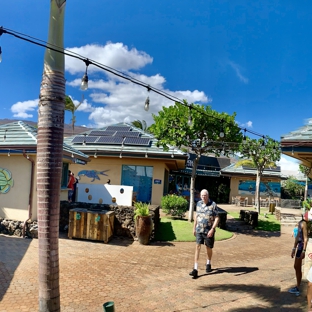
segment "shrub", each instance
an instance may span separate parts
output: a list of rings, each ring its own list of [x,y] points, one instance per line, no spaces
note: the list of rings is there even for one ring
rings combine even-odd
[[[149,216],[149,205],[145,203],[139,202],[135,202],[134,205],[135,209],[134,214],[134,219],[135,221],[138,216]]]
[[[178,216],[182,218],[186,211],[187,211],[188,205],[188,201],[184,198],[180,196],[174,195],[167,195],[162,197],[161,202],[161,207],[164,212],[173,216]]]

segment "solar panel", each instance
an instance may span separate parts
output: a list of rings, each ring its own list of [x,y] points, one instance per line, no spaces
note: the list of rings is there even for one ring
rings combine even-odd
[[[124,142],[125,145],[135,145],[148,146],[150,143],[150,138],[140,138],[126,137],[125,141]]]
[[[93,143],[99,138],[94,136],[93,137],[83,136],[77,136],[73,138],[72,143],[84,143],[82,142],[89,143]]]
[[[90,132],[89,136],[112,136],[117,132],[115,131],[99,130],[98,130],[94,130]]]
[[[115,135],[115,137],[119,136],[124,137],[139,137],[140,133],[141,132],[127,131],[117,131]]]
[[[95,143],[100,144],[121,144],[123,140],[123,138],[121,137],[114,137],[103,136],[99,137],[97,142]]]
[[[131,127],[127,126],[108,126],[106,129],[106,131],[130,131]]]

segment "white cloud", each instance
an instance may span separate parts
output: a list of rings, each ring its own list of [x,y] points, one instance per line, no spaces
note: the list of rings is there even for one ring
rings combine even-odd
[[[88,117],[90,123],[87,127],[102,127],[112,123],[125,122],[131,122],[138,119],[145,120],[148,126],[153,123],[152,114],[158,114],[162,107],[173,105],[173,101],[152,91],[148,92],[146,88],[108,72],[90,65],[88,69],[89,76],[88,89],[86,93],[88,96],[88,101],[85,100],[78,110],[83,112],[90,113]],[[211,101],[201,90],[184,90],[174,91],[165,89],[166,79],[160,73],[150,76],[138,72],[136,71],[153,62],[153,58],[143,51],[139,51],[134,48],[130,49],[121,43],[113,43],[109,42],[105,45],[90,44],[82,47],[66,48],[82,56],[119,70],[132,79],[139,81],[171,96],[181,100],[185,99],[190,103],[207,103]],[[85,70],[85,66],[84,62],[70,57],[66,57],[65,62],[65,70],[76,77],[67,80],[67,85],[77,89],[80,87],[82,74]],[[150,108],[148,112],[144,111],[144,104],[148,95],[150,99]]]
[[[34,117],[33,116],[33,114],[29,114],[28,112],[30,112],[34,111],[38,108],[38,104],[39,100],[38,99],[34,100],[30,100],[22,102],[18,102],[14,104],[11,106],[11,110],[13,114],[14,117],[25,119]]]
[[[238,125],[242,128],[252,128],[253,124],[253,122],[252,121],[248,121],[244,123],[242,123],[238,122]]]
[[[249,80],[248,78],[244,77],[242,73],[241,74],[242,69],[241,66],[231,61],[228,62],[229,64],[235,72],[238,77],[243,83],[248,84]]]
[[[301,175],[299,171],[299,161],[288,156],[284,155],[282,155],[280,160],[279,163],[278,163],[281,168],[281,173],[288,176],[296,176]]]
[[[66,48],[67,50],[80,55],[83,58],[87,58],[100,64],[105,65],[118,70],[125,70],[125,71],[133,69],[137,70],[153,62],[153,58],[143,51],[139,51],[134,48],[130,49],[122,43],[117,43],[107,42],[105,46],[96,44],[91,44],[84,46],[80,47]],[[84,62],[76,58],[65,56],[65,70],[71,73],[71,74],[75,74],[84,72],[86,67]],[[88,68],[88,72],[103,72],[103,69],[90,65]]]

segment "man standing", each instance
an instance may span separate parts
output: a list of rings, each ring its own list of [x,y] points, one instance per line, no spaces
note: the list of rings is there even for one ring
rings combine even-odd
[[[289,288],[289,292],[294,294],[297,296],[301,295],[300,294],[300,286],[302,278],[302,259],[304,259],[308,240],[307,227],[306,221],[302,218],[302,219],[298,224],[298,233],[295,239],[294,246],[291,253],[291,257],[294,258],[295,256],[294,267],[296,276],[296,280],[297,282],[296,286],[290,289]]]
[[[196,217],[194,223],[193,232],[196,239],[195,258],[194,265],[194,269],[189,273],[194,279],[198,277],[198,261],[202,243],[206,245],[207,258],[206,269],[207,274],[212,271],[211,267],[212,249],[214,245],[215,233],[219,220],[218,211],[216,203],[209,198],[209,194],[207,190],[203,189],[200,194],[201,200],[197,202],[196,209]]]

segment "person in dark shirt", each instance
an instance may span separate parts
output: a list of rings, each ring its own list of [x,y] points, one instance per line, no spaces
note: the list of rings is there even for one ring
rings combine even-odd
[[[194,268],[189,274],[194,278],[198,278],[198,261],[202,243],[205,244],[207,253],[206,273],[212,272],[211,266],[212,252],[214,245],[215,234],[216,228],[219,222],[218,210],[216,203],[209,198],[209,194],[207,190],[203,189],[200,194],[201,200],[197,202],[196,209],[196,217],[194,222],[193,233],[196,238],[195,259],[194,264]]]

